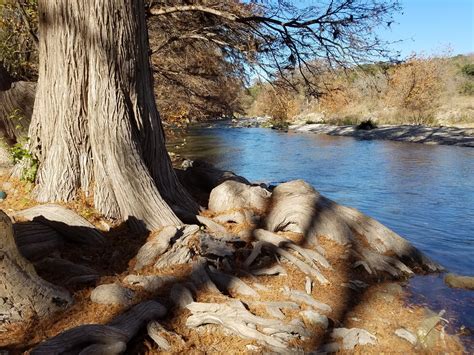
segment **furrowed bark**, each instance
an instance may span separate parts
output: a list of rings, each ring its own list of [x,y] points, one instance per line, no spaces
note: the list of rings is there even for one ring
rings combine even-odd
[[[126,219],[130,218],[143,224],[149,229],[182,224],[167,204],[195,214],[199,208],[178,181],[166,151],[160,118],[155,105],[148,56],[148,42],[143,1],[122,0],[97,2],[89,0],[83,0],[72,3],[63,0],[55,2],[40,0],[39,4],[40,58],[38,87],[32,123],[30,128],[31,148],[40,162],[35,193],[39,201],[67,201],[73,199],[80,189],[88,195],[93,194],[95,207],[107,217]]]

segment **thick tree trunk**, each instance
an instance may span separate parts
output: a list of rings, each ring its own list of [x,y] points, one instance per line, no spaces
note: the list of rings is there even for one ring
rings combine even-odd
[[[177,180],[164,145],[164,136],[154,98],[148,56],[148,42],[143,1],[121,0],[94,1],[86,0],[71,2],[41,0],[39,4],[40,57],[38,89],[30,132],[32,148],[40,163],[37,180],[36,194],[39,201],[63,201],[73,199],[79,189],[94,196],[95,207],[107,216],[126,219],[130,217],[143,222],[151,229],[170,224],[180,224],[179,220],[168,205],[193,212],[197,212],[197,206]]]

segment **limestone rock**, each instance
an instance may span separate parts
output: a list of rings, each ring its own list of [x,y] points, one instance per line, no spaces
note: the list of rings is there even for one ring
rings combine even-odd
[[[395,335],[407,341],[413,345],[414,345],[417,343],[417,339],[416,335],[415,335],[409,331],[403,328],[400,328],[395,331]]]
[[[344,328],[335,328],[331,334],[332,338],[342,338],[342,345],[343,349],[348,350],[352,350],[357,345],[361,345],[376,344],[377,339],[374,335],[363,329],[357,328],[350,328],[352,329]]]
[[[95,288],[92,292],[90,298],[94,303],[105,304],[112,304],[129,305],[132,300],[134,295],[133,291],[122,286],[114,283],[115,284],[107,284],[101,285]]]
[[[470,276],[463,276],[452,273],[450,273],[445,276],[444,280],[447,285],[454,288],[462,288],[467,289],[474,290],[474,277]]]

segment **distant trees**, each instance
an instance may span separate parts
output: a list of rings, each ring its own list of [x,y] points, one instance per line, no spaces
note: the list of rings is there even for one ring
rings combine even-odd
[[[435,124],[437,111],[450,90],[451,95],[456,95],[460,87],[464,88],[469,79],[465,73],[464,78],[460,78],[459,71],[463,72],[464,65],[460,70],[452,71],[453,64],[446,57],[427,57],[416,55],[397,63],[383,62],[330,70],[329,66],[320,64],[321,74],[314,78],[314,82],[318,84],[316,98],[304,90],[304,83],[299,76],[286,76],[298,90],[286,93],[286,103],[299,103],[291,107],[286,116],[291,120],[299,114],[312,112],[320,114],[327,121],[335,123],[357,123],[365,119],[370,118],[385,123]],[[282,80],[278,80],[269,85],[258,85],[260,91],[254,98],[250,111],[254,114],[263,115],[267,114],[273,116],[275,102],[268,99],[275,91],[274,86],[279,84]]]

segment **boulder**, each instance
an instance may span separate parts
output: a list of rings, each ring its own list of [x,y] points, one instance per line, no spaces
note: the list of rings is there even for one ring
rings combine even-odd
[[[460,288],[473,290],[474,288],[474,277],[470,276],[463,276],[452,273],[450,273],[445,276],[444,280],[447,285],[453,288]]]
[[[112,304],[127,305],[131,304],[134,295],[133,291],[118,284],[107,284],[101,285],[95,288],[92,292],[90,297],[92,302],[102,304]]]

